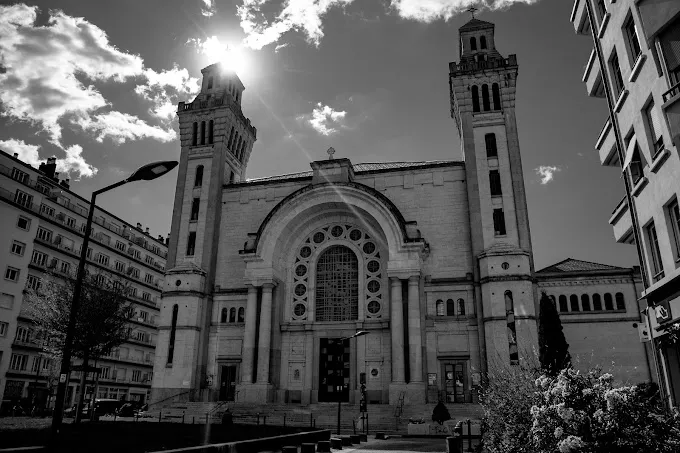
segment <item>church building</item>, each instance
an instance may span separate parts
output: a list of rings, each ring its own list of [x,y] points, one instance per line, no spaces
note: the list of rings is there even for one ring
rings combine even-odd
[[[237,75],[216,64],[203,69],[202,90],[193,102],[179,102],[181,153],[152,386],[154,401],[176,397],[197,401],[304,404],[340,401],[358,403],[360,383],[365,378],[368,402],[377,404],[474,403],[481,376],[493,366],[516,364],[536,348],[538,299],[515,109],[518,68],[516,55],[504,56],[496,49],[493,24],[473,18],[459,29],[460,61],[449,64],[451,118],[461,140],[463,161],[353,163],[329,150],[327,159],[311,162],[309,172],[246,180],[246,168],[258,132],[240,108],[244,87]]]

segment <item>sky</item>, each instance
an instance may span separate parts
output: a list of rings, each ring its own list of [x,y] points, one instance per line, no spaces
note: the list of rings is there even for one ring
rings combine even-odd
[[[569,19],[573,2],[562,0],[123,0],[112,2],[56,0],[15,3],[0,1],[0,148],[37,167],[46,157],[57,156],[60,175],[71,177],[71,189],[87,198],[97,189],[123,179],[140,166],[151,161],[178,159],[180,151],[175,110],[178,101],[191,101],[198,91],[201,68],[220,61],[235,68],[246,88],[242,102],[243,112],[259,130],[245,176],[254,178],[308,170],[311,161],[327,158],[326,150],[333,145],[336,155],[358,162],[461,160],[461,146],[450,112],[447,63],[458,60],[458,28],[470,19],[469,6],[477,6],[476,18],[496,23],[496,47],[504,55],[517,54],[519,69],[516,108],[536,269],[548,266],[568,257],[627,267],[637,264],[634,246],[615,243],[608,219],[625,192],[618,169],[600,166],[594,144],[607,116],[605,100],[588,97],[581,78],[591,49],[590,39],[575,34]],[[152,235],[169,234],[177,170],[149,183],[131,183],[99,197],[98,204],[127,221],[148,226]]]

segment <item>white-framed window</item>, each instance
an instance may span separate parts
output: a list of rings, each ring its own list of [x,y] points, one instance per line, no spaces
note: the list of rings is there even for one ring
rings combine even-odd
[[[107,280],[105,276],[101,274],[97,274],[96,276],[95,274],[94,281],[95,281],[97,285],[105,285]]]
[[[67,262],[63,261],[62,261],[60,265],[60,272],[66,274],[70,274],[71,268],[71,264]]]
[[[15,202],[20,205],[24,207],[28,207],[32,206],[33,196],[29,194],[17,189],[16,193],[15,194]]]
[[[34,250],[32,255],[31,262],[33,264],[44,267],[46,264],[48,256],[44,253],[36,250]]]
[[[109,367],[102,367],[101,370],[100,379],[109,379],[111,368]]]
[[[56,216],[55,215],[55,209],[52,207],[48,205],[43,203],[40,207],[40,213],[47,216],[52,217]]]
[[[651,222],[646,228],[647,236],[649,247],[650,261],[652,273],[652,278],[653,282],[657,282],[664,277],[663,263],[661,259],[661,255],[656,228],[654,222]]]
[[[135,287],[130,287],[129,291],[129,295],[132,297],[137,297],[137,288]]]
[[[628,49],[630,56],[631,66],[634,65],[637,59],[641,53],[641,48],[637,28],[634,20],[632,14],[631,14],[625,22],[623,27],[625,34],[627,42]]]
[[[86,258],[89,259],[93,258],[92,257],[93,249],[89,247],[88,248],[86,254]]]
[[[29,218],[23,216],[19,216],[16,224],[17,228],[28,231],[30,229],[30,225],[31,221]]]
[[[27,279],[26,287],[31,289],[35,291],[39,290],[41,286],[41,279],[38,277],[34,275],[28,274]]]
[[[132,373],[132,381],[135,382],[140,382],[141,380],[141,371],[139,370],[133,370]]]
[[[145,257],[145,261],[147,264],[151,264],[153,265],[154,260],[153,256],[149,255],[146,255]]]
[[[99,253],[97,256],[97,262],[102,265],[107,266],[109,265],[110,258],[109,256],[102,253]]]
[[[5,293],[0,293],[0,308],[7,309],[13,309],[14,301],[14,295],[9,294]]]
[[[10,369],[16,371],[25,371],[27,366],[29,356],[24,354],[20,354],[12,353],[10,361]]]
[[[11,253],[16,255],[23,256],[26,248],[26,244],[22,242],[14,240],[12,243],[11,249]]]
[[[673,244],[675,252],[676,261],[680,261],[680,206],[677,199],[676,199],[667,207],[670,226],[672,233]]]
[[[644,110],[644,115],[649,129],[650,139],[652,143],[652,156],[653,156],[664,148],[664,144],[662,128],[662,122],[659,110],[653,101],[651,101]]]
[[[128,269],[128,273],[131,277],[139,279],[140,274],[140,270],[137,268],[133,267],[129,267]]]
[[[137,259],[141,259],[141,252],[139,250],[135,249],[133,249],[131,254],[132,254],[133,257]]]
[[[27,343],[30,342],[30,331],[27,327],[23,326],[18,326],[16,331],[15,340],[19,342]]]
[[[148,273],[145,276],[145,282],[151,284],[152,284],[154,280],[154,276],[152,274]]]
[[[7,280],[14,281],[14,282],[18,281],[20,273],[20,270],[16,268],[8,266],[6,269],[5,275],[5,279]]]
[[[147,292],[142,292],[142,299],[146,301],[150,301],[151,299],[151,294]]]
[[[41,357],[39,356],[34,356],[32,361],[31,372],[35,373],[39,371],[40,369],[41,361]]]
[[[29,180],[29,175],[25,172],[22,171],[17,168],[13,168],[11,174],[11,178],[16,180],[24,184],[27,184]]]
[[[614,49],[610,58],[609,63],[612,82],[613,95],[617,99],[623,90],[625,86],[624,85],[623,77],[621,72],[619,58],[617,53]]]
[[[115,248],[124,252],[126,248],[126,244],[124,242],[120,241],[116,241]]]
[[[36,235],[37,239],[47,242],[51,242],[53,233],[52,231],[47,229],[43,227],[38,227],[37,233]]]
[[[9,323],[5,322],[0,322],[0,337],[6,337],[9,329]]]
[[[76,229],[76,219],[68,216],[65,216],[65,223],[68,227]]]
[[[115,264],[115,270],[119,272],[124,272],[125,270],[125,263],[118,261],[116,261]]]
[[[149,313],[145,311],[140,310],[139,314],[139,318],[146,322],[148,321],[148,317]]]

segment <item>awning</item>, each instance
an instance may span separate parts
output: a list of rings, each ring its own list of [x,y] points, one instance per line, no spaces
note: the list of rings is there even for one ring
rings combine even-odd
[[[622,169],[623,172],[625,172],[627,168],[630,164],[632,160],[636,144],[636,137],[637,136],[633,135],[630,140],[627,148],[624,163]]]

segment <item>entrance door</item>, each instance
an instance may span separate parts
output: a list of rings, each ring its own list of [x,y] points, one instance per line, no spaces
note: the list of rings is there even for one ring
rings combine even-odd
[[[465,403],[465,366],[464,362],[452,362],[443,362],[443,376],[444,382],[445,402],[450,403]]]
[[[236,378],[236,365],[221,366],[220,394],[219,399],[221,401],[234,401],[235,394]]]
[[[335,402],[340,401],[345,402],[349,402],[350,364],[350,356],[349,339],[344,340],[331,338],[322,338],[320,343],[319,402]]]

